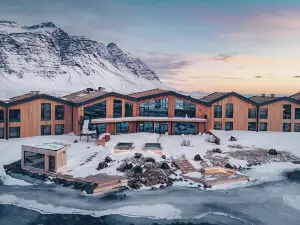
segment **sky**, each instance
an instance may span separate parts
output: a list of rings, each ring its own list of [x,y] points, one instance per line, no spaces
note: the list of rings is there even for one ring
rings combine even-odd
[[[53,22],[71,35],[84,36],[105,44],[114,42],[123,50],[137,56],[147,63],[157,74],[163,83],[183,91],[199,91],[203,92],[226,91],[234,91],[246,94],[270,93],[289,95],[300,91],[300,0],[50,0],[0,0],[0,20],[11,20],[23,25],[32,25],[49,21]]]

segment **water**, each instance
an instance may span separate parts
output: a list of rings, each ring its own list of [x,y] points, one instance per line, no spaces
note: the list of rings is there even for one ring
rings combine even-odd
[[[8,225],[12,224],[22,225],[47,224],[76,224],[114,224],[118,225],[141,224],[173,224],[240,225],[252,224],[257,225],[281,225],[285,224],[292,225],[300,225],[300,172],[285,173],[286,178],[279,181],[274,181],[256,185],[226,190],[205,191],[201,190],[175,187],[153,191],[126,191],[102,197],[101,196],[93,197],[85,195],[75,190],[54,185],[39,184],[25,187],[0,185],[0,224]]]

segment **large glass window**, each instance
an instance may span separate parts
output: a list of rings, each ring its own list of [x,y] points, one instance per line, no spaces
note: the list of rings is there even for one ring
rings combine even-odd
[[[289,104],[284,104],[283,107],[283,119],[291,119],[291,105]]]
[[[4,139],[4,128],[0,128],[0,139]]]
[[[44,154],[36,153],[32,152],[24,151],[24,165],[27,166],[42,169],[44,170],[45,168],[45,156]]]
[[[222,130],[222,122],[220,121],[214,121],[214,130]]]
[[[295,119],[300,119],[300,108],[295,108]]]
[[[248,118],[253,119],[255,119],[256,118],[257,110],[256,108],[249,108],[248,111]]]
[[[139,125],[139,132],[146,132],[153,133],[153,123],[151,122],[140,122]]]
[[[215,105],[214,108],[214,118],[222,118],[222,105]]]
[[[106,101],[105,101],[98,103],[84,108],[84,120],[94,119],[105,118],[106,118]]]
[[[300,123],[295,123],[294,126],[294,132],[300,132]]]
[[[20,109],[12,109],[10,110],[9,111],[9,122],[20,122]]]
[[[268,119],[268,109],[266,108],[260,108],[259,111],[259,118],[262,119]]]
[[[226,104],[226,116],[225,114],[226,118],[233,118],[233,104]]]
[[[65,106],[63,105],[56,105],[55,108],[55,120],[64,120],[65,114]]]
[[[166,122],[158,122],[156,123],[155,124],[155,133],[162,134],[166,134],[164,133],[168,132],[168,123]]]
[[[283,132],[291,132],[291,123],[283,123]]]
[[[115,98],[113,105],[114,105],[113,110],[113,116],[114,118],[118,118],[122,117],[122,101],[120,100],[116,100]]]
[[[127,122],[122,122],[120,123],[116,123],[116,133],[128,133],[129,131],[129,123]]]
[[[133,115],[133,103],[125,102],[125,117],[132,117]]]
[[[175,99],[175,117],[182,117],[195,118],[196,116],[196,105],[191,103],[180,100]]]
[[[106,132],[106,124],[102,123],[100,124],[92,124],[91,126],[92,130],[97,130],[98,128],[99,134],[107,133]]]
[[[64,124],[56,124],[55,127],[55,135],[63,135],[64,133]]]
[[[248,125],[248,130],[251,131],[256,131],[257,130],[256,127],[257,126],[256,122],[249,122]]]
[[[4,123],[4,110],[0,110],[0,123]]]
[[[226,131],[230,131],[233,130],[233,122],[225,122],[225,129]]]
[[[155,100],[141,103],[140,106],[140,116],[151,117],[168,117],[168,98],[162,98],[164,99]]]
[[[51,120],[51,104],[49,103],[42,103],[41,106],[41,120],[43,121],[47,121]]]
[[[9,130],[9,138],[20,138],[20,127],[10,127]]]
[[[42,137],[44,135],[51,135],[51,125],[41,125],[41,133]]]
[[[197,132],[196,127],[196,123],[180,122],[176,122],[174,128],[174,133],[175,135],[188,134],[196,134]]]
[[[259,125],[259,130],[262,131],[267,131],[268,129],[268,123],[266,122],[260,122]]]

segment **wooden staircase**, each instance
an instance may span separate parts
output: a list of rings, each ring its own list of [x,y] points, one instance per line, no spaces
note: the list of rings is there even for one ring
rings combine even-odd
[[[195,167],[188,161],[190,160],[184,159],[174,159],[173,162],[182,172],[184,174],[191,172],[195,172],[197,171]]]

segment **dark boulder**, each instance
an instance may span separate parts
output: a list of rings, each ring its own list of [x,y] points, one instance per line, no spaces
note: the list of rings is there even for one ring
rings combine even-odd
[[[97,170],[100,170],[108,167],[108,164],[105,162],[100,162],[97,168]]]
[[[155,163],[156,162],[154,158],[148,157],[146,159],[145,157],[145,162],[150,162]]]
[[[142,173],[143,172],[143,168],[140,166],[138,165],[134,167],[134,172],[137,173]]]
[[[197,161],[203,161],[203,160],[199,154],[197,154],[196,156],[195,154],[194,160]]]
[[[105,162],[108,163],[112,162],[113,161],[108,155],[105,159]]]
[[[133,165],[134,164],[125,162],[121,164],[117,169],[117,170],[121,172],[125,172],[127,170],[131,170],[133,167]]]
[[[138,189],[142,186],[141,183],[136,180],[130,180],[128,183],[128,187],[132,189]]]
[[[213,149],[213,152],[216,153],[222,153],[221,149],[219,148],[215,148],[217,149]]]
[[[170,167],[166,162],[165,163],[164,161],[161,165],[161,168],[166,170],[171,168]]]
[[[232,135],[229,139],[229,141],[236,141],[238,140],[234,137]]]
[[[73,143],[78,143],[78,140],[74,140]]]
[[[225,165],[225,168],[234,169],[233,166],[228,163]]]
[[[166,159],[166,155],[162,155],[161,157],[162,159]]]
[[[142,157],[143,156],[142,153],[135,153],[134,158],[138,159]]]
[[[131,163],[127,163],[127,168],[126,166],[127,170],[131,170],[133,168],[133,164]]]
[[[276,150],[274,149],[270,149],[269,152],[270,155],[277,155],[278,154]]]
[[[292,161],[293,164],[300,164],[300,161]]]
[[[164,185],[160,185],[161,190],[162,189],[166,187]]]

